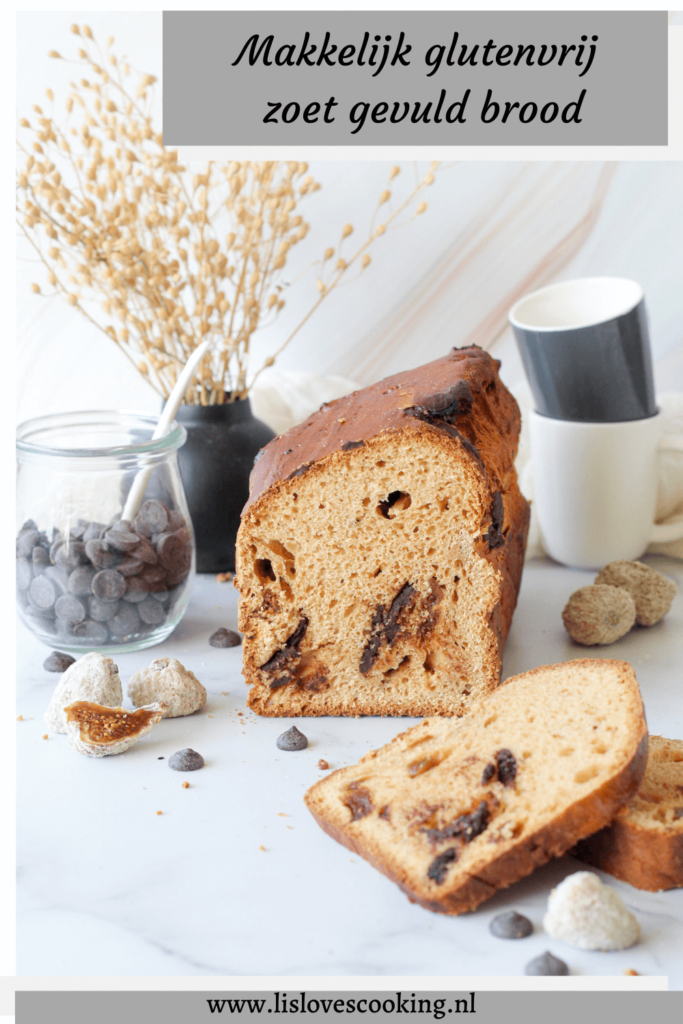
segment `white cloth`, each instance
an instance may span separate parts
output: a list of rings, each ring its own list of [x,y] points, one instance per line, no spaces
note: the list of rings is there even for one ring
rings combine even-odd
[[[286,371],[273,367],[264,372],[257,380],[249,394],[254,415],[265,422],[279,435],[304,420],[319,408],[322,403],[331,401],[358,389],[359,385],[343,377],[337,376],[320,376],[312,373]]]

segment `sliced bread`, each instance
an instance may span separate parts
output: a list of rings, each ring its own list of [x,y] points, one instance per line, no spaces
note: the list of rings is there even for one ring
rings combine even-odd
[[[514,464],[520,428],[519,407],[498,376],[498,362],[479,348],[471,347],[385,380],[328,405],[266,447],[255,464],[237,541],[237,586],[240,592],[240,628],[244,634],[244,676],[250,688],[249,707],[267,716],[332,715],[460,715],[499,684],[502,652],[517,600],[530,510],[519,490]]]
[[[471,909],[608,823],[639,787],[647,755],[647,729],[638,685],[631,666],[620,661],[584,659],[540,668],[510,679],[461,719],[430,718],[398,736],[386,746],[363,757],[357,765],[339,770],[314,785],[305,796],[307,806],[323,829],[400,885],[410,899],[433,911],[456,915]]]
[[[683,886],[683,742],[650,735],[648,757],[644,778],[635,796],[617,815],[611,824],[583,841],[571,852],[580,859],[639,889],[657,891]]]

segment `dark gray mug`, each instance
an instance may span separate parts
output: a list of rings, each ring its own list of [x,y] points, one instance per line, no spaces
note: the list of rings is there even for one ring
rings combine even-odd
[[[639,283],[623,278],[598,277],[580,279],[553,284],[523,297],[511,308],[509,316],[538,412],[550,418],[586,422],[620,422],[647,418],[656,414],[651,352],[643,292]]]

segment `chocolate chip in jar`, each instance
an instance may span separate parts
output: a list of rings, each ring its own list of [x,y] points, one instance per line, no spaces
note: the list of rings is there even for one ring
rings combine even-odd
[[[118,612],[112,619],[108,621],[107,626],[112,637],[119,640],[138,631],[140,627],[140,617],[137,610],[139,606],[133,604],[121,602]]]
[[[82,539],[84,543],[86,543],[92,540],[98,540],[102,538],[106,530],[106,524],[95,522],[90,522],[84,532]]]
[[[115,570],[111,569],[105,569],[97,573],[94,577],[92,583],[92,591],[94,595],[104,602],[119,600],[125,594],[127,587],[127,583],[125,578]]]
[[[163,606],[149,595],[147,595],[142,602],[136,605],[140,618],[146,625],[159,625],[166,619],[166,612]]]
[[[123,520],[108,529],[104,535],[104,539],[114,550],[124,553],[129,552],[136,548],[140,542],[140,536],[127,527]]]
[[[122,560],[116,567],[116,571],[125,577],[136,576],[143,571],[145,563],[136,557],[135,553],[127,553]]]
[[[16,543],[16,553],[18,557],[24,558],[28,559],[31,555],[34,548],[38,542],[39,531],[34,528],[28,528],[19,533]]]
[[[89,598],[88,605],[90,618],[97,622],[106,622],[114,618],[118,613],[120,605],[120,601],[112,602],[105,602],[93,595]]]
[[[168,511],[163,503],[155,499],[148,499],[141,507],[133,521],[133,526],[138,533],[145,537],[150,537],[156,533],[162,533],[168,528],[169,522],[169,515]]]
[[[95,575],[95,569],[89,565],[82,565],[74,569],[68,577],[67,590],[73,595],[77,597],[82,597],[89,596],[92,591],[92,582]]]
[[[107,642],[109,635],[107,627],[102,623],[96,622],[91,619],[87,619],[72,627],[72,635],[91,646],[101,646]]]
[[[145,580],[138,576],[132,576],[126,580],[126,590],[122,597],[123,600],[135,604],[143,602],[149,594],[149,585]]]
[[[86,542],[85,547],[85,551],[88,558],[94,567],[98,570],[102,570],[114,567],[124,559],[121,553],[113,550],[109,545],[107,541],[103,539],[93,539]]]
[[[85,603],[80,599],[72,594],[67,594],[59,597],[55,603],[55,612],[58,618],[71,625],[75,625],[86,619],[87,611]]]
[[[33,549],[31,556],[33,575],[39,575],[51,564],[48,550],[38,543]]]
[[[85,550],[85,544],[80,541],[63,540],[65,541],[58,543],[51,557],[54,564],[68,574],[81,565],[85,564],[87,560],[87,556]]]
[[[57,599],[60,594],[56,583],[45,574],[33,578],[30,584],[29,591],[29,600],[33,607],[39,610],[44,611],[53,608]]]
[[[33,577],[32,568],[26,557],[18,557],[16,560],[16,584],[19,591],[27,591],[31,585]]]

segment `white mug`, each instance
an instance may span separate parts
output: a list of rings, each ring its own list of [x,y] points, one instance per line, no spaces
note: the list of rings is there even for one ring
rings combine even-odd
[[[530,433],[534,488],[534,504],[546,551],[557,561],[574,568],[597,569],[614,560],[639,558],[651,542],[666,542],[683,537],[683,522],[658,526],[654,521],[658,482],[657,453],[662,432],[662,413],[644,419],[607,423],[581,422],[549,418],[533,410],[530,414]],[[667,437],[661,447],[683,450],[683,438]]]

